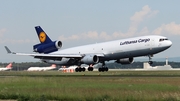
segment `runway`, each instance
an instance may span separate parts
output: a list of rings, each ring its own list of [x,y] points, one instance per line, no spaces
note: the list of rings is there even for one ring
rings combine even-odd
[[[8,71],[0,72],[0,77],[180,77],[180,70],[175,70],[177,71],[171,70],[150,70],[146,71],[136,70],[115,69],[111,69],[107,72],[101,72],[95,71],[89,72],[91,71],[79,72],[68,73],[64,73],[61,71],[38,71],[34,72],[22,71]]]

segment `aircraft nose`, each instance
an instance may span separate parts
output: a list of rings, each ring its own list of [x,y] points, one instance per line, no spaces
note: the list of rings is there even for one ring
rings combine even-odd
[[[172,46],[172,42],[170,40],[165,44],[170,47]]]
[[[172,43],[169,39],[168,46],[172,46]]]

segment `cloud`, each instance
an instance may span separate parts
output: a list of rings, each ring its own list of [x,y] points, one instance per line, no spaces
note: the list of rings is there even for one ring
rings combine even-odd
[[[131,22],[130,27],[127,34],[132,34],[132,35],[136,33],[138,29],[138,25],[144,20],[148,18],[150,18],[156,15],[158,12],[157,10],[153,11],[151,9],[148,5],[144,5],[146,6],[142,7],[142,10],[138,12],[135,12],[135,13],[130,19]]]
[[[131,17],[130,18],[130,22],[131,20],[130,26],[127,32],[125,33],[120,33],[120,36],[127,37],[131,37],[135,35],[146,35],[150,33],[147,27],[145,27],[138,32],[138,27],[140,23],[144,21],[144,20],[152,17],[156,15],[159,11],[155,10],[151,10],[151,9],[148,5],[144,5],[146,6],[142,7],[141,11],[135,12],[135,14]]]
[[[166,34],[175,35],[180,35],[180,24],[176,24],[175,22],[172,22],[168,24],[163,24],[152,32],[154,34],[160,34],[158,35],[162,34]]]
[[[3,29],[0,29],[0,38],[2,38],[6,31],[7,31],[4,27]]]
[[[24,40],[19,39],[21,40],[9,39],[1,39],[0,42],[0,44],[6,44],[4,43],[15,44],[19,44],[32,43],[37,43],[37,41],[28,39],[22,39]]]
[[[99,38],[106,40],[111,40],[112,38],[112,36],[107,34],[106,32],[101,32],[99,36]]]
[[[63,35],[61,35],[61,37],[60,35],[58,39],[62,41],[71,40],[77,40],[81,38],[77,35],[73,35],[68,37],[66,37]]]
[[[148,35],[150,33],[147,27],[144,27],[139,33],[139,35]]]
[[[59,40],[63,41],[70,40],[79,40],[79,39],[83,40],[90,39],[101,39],[99,38],[103,39],[108,40],[111,38],[106,32],[101,32],[99,35],[97,31],[88,31],[90,32],[75,35],[73,35],[66,37],[63,35],[59,36]]]
[[[15,40],[17,39],[9,39],[13,37],[6,37],[8,36],[4,34],[9,34],[5,32],[7,32],[7,29],[6,28],[0,29],[0,44],[11,43],[11,44],[15,44],[19,43],[17,44],[31,43],[36,43],[36,41],[35,40],[25,39]]]
[[[98,39],[98,32],[96,31],[90,31],[86,33],[83,33],[81,36],[85,39],[90,39],[88,38],[93,39]]]
[[[136,25],[143,21],[145,18],[149,18],[152,17],[158,13],[158,11],[152,11],[150,7],[148,5],[144,5],[146,6],[142,7],[142,10],[138,12],[134,12],[136,13],[130,18],[132,25]]]
[[[22,40],[13,40],[9,42],[14,43],[22,43],[20,44],[27,43],[37,43],[35,42],[37,41],[28,39],[24,39]]]
[[[130,16],[130,20],[131,22],[129,28],[127,31],[128,32],[122,33],[121,31],[117,31],[111,34],[107,34],[107,33],[103,31],[104,32],[99,33],[96,31],[90,31],[85,33],[79,34],[74,35],[65,37],[64,35],[63,37],[63,35],[58,38],[63,41],[70,40],[77,40],[81,39],[81,40],[85,39],[84,40],[88,39],[99,40],[109,40],[116,39],[120,38],[131,37],[135,35],[146,35],[150,33],[147,27],[144,27],[144,28],[139,31],[141,32],[136,32],[138,31],[138,27],[140,23],[146,19],[150,18],[156,15],[159,12],[156,10],[151,10],[151,8],[147,5],[145,5],[140,11],[136,12],[135,13],[131,18]]]
[[[142,21],[151,10],[148,5],[147,5],[143,7],[141,11],[137,12],[135,12],[135,13],[130,19],[132,22],[131,23],[135,24],[133,23],[137,24]]]
[[[117,32],[114,32],[112,35],[114,40],[114,38],[119,38],[130,37],[131,35],[126,33],[122,33],[121,31]]]
[[[63,35],[59,36],[59,38],[58,39],[62,41],[70,40],[74,40],[85,39],[97,39],[98,37],[98,33],[95,31],[88,31],[90,32],[80,34],[72,35],[67,37]]]

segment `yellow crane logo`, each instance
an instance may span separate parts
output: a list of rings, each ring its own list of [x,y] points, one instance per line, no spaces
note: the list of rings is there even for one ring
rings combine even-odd
[[[43,32],[42,31],[39,35],[39,39],[42,44],[46,39],[46,34]]]

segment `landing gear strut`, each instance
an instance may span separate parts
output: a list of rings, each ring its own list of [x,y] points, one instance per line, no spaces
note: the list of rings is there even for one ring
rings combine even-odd
[[[107,72],[109,70],[108,67],[105,66],[105,62],[102,62],[102,67],[98,69],[99,72],[103,72],[106,71]]]
[[[93,69],[93,64],[90,64],[88,68],[87,67],[88,71],[93,71],[94,67]]]

